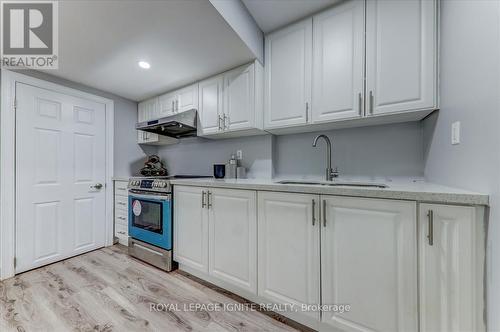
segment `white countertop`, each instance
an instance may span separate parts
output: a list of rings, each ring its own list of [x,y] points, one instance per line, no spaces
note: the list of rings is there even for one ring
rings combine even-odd
[[[489,196],[485,194],[477,193],[427,182],[420,179],[397,178],[377,180],[349,179],[340,179],[339,182],[367,182],[387,185],[387,188],[346,187],[340,186],[305,185],[297,184],[280,184],[275,182],[282,180],[298,180],[293,178],[279,179],[224,179],[203,178],[199,179],[184,179],[172,180],[171,183],[175,185],[181,185],[207,187],[240,189],[274,191],[317,194],[324,194],[346,196],[394,199],[438,203],[456,204],[477,205],[489,205]],[[304,178],[299,180],[306,181]]]

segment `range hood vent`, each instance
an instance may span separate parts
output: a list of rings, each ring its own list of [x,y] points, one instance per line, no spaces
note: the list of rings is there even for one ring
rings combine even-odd
[[[136,129],[161,135],[176,138],[192,137],[197,136],[197,109],[193,109],[165,117],[159,119],[141,122],[136,125]]]

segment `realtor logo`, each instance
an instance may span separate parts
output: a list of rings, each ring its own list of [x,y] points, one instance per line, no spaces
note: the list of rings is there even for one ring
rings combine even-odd
[[[32,69],[36,68],[51,69],[57,69],[58,63],[58,5],[57,1],[1,1],[1,15],[2,21],[1,30],[1,66],[10,68],[21,69]]]

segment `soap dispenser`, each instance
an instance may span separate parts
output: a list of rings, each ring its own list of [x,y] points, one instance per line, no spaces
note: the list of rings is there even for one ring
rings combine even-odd
[[[226,175],[225,177],[229,179],[233,179],[236,178],[237,170],[237,162],[236,158],[234,154],[232,154],[228,164],[226,166]]]

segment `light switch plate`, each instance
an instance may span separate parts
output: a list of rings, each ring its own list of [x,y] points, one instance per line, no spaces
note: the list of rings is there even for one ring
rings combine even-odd
[[[238,160],[242,160],[242,150],[237,150],[236,153],[236,159]]]
[[[457,121],[452,123],[451,138],[451,144],[454,145],[460,144],[460,132],[461,126],[460,121]]]

